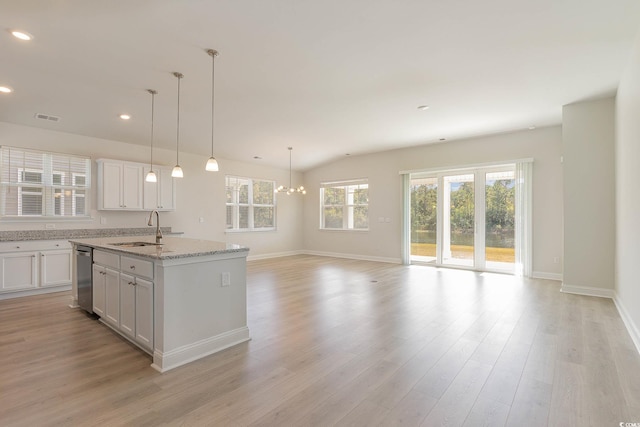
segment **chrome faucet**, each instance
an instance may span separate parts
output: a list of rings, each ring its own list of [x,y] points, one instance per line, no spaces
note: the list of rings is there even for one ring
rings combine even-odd
[[[154,212],[156,215],[156,244],[161,244],[162,238],[163,237],[162,233],[160,229],[159,216],[159,214],[157,210],[153,210],[150,214],[148,222],[148,226],[153,226],[153,221],[152,221]]]

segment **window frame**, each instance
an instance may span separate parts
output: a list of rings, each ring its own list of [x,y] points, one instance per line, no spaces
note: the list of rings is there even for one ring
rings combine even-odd
[[[92,166],[90,157],[43,151],[17,147],[0,146],[0,222],[67,221],[84,221],[91,220],[90,213],[91,171]],[[29,204],[25,203],[24,196],[34,196],[39,198],[40,214],[25,213],[25,209],[29,209]],[[25,180],[27,173],[39,174],[40,178],[38,182]],[[82,214],[78,214],[78,200],[82,196],[84,209]],[[75,177],[84,176],[84,184],[77,185]],[[75,197],[78,191],[83,191],[82,195]],[[66,205],[71,199],[71,205]],[[15,194],[11,195],[14,190]]]
[[[243,181],[247,183],[247,203],[241,203],[237,196],[240,187],[236,184],[234,191],[235,196],[233,197],[231,202],[225,201],[225,232],[233,233],[277,231],[277,200],[275,191],[276,187],[276,181],[262,178],[255,178],[232,175],[225,175],[225,197],[226,197],[230,179],[237,180],[237,182]],[[254,195],[254,182],[266,182],[270,184],[273,204],[256,203]],[[272,208],[273,216],[273,227],[255,227],[255,208]],[[240,208],[247,207],[247,227],[240,227]],[[233,207],[232,219],[233,227],[228,229],[227,215],[229,207]]]
[[[370,225],[369,206],[370,202],[369,193],[369,182],[368,178],[362,178],[360,179],[320,182],[320,220],[319,229],[322,231],[337,231],[360,232],[366,232],[370,230]],[[326,227],[326,207],[342,208],[342,228],[332,227]],[[325,204],[325,188],[341,188],[344,192],[344,200],[342,204]],[[366,214],[367,224],[366,228],[355,228],[355,210],[360,207],[366,207]],[[367,188],[367,199],[366,203],[355,203],[355,192],[363,188]]]

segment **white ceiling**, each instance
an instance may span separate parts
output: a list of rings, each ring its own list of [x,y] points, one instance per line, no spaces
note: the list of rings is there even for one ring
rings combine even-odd
[[[474,1],[452,0],[218,0],[0,0],[0,85],[10,85],[15,92],[0,96],[0,121],[147,145],[150,132],[150,96],[145,89],[156,88],[156,145],[175,149],[177,83],[172,71],[182,72],[180,150],[209,156],[211,140],[211,59],[204,50],[212,47],[221,52],[216,61],[216,157],[288,167],[288,146],[293,146],[293,167],[301,171],[342,156],[486,134],[561,123],[561,105],[614,93],[640,22],[640,3],[636,0],[494,0]],[[17,41],[5,29],[24,29],[36,37],[30,42]],[[61,122],[50,123],[34,119],[35,112],[60,116]],[[117,117],[124,111],[134,116],[126,123]],[[427,104],[431,109],[419,112],[417,106]]]

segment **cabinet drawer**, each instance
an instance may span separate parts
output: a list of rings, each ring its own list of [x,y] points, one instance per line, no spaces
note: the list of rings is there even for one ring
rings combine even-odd
[[[0,253],[5,252],[37,251],[46,250],[71,249],[71,244],[65,240],[32,240],[30,241],[12,241],[0,242]]]
[[[120,269],[120,256],[116,254],[111,253],[98,250],[93,250],[93,262],[105,266],[111,267],[115,269]]]
[[[152,262],[130,257],[122,256],[121,259],[121,272],[147,278],[153,279],[153,264]]]

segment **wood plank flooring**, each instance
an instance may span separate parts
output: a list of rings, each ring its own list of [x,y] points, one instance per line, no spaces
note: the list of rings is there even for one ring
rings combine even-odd
[[[149,367],[151,359],[78,309],[68,309],[68,292],[0,301],[0,426],[96,425],[168,426],[434,426],[438,425],[461,426],[617,426],[622,422],[640,422],[640,358],[611,300],[559,293],[559,282],[517,278],[512,276],[309,256],[295,256],[248,263],[248,320],[253,340],[161,375]]]

